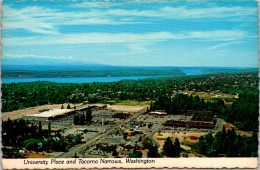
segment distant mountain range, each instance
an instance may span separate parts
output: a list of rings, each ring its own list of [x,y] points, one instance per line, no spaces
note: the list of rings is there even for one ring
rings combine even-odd
[[[231,73],[254,72],[258,72],[258,68],[246,68],[224,67],[171,67],[153,66],[155,67],[149,66],[150,67],[133,66],[129,67],[125,66],[115,66],[95,64],[89,64],[87,65],[66,65],[64,66],[58,65],[6,65],[2,66],[2,78],[41,78],[72,77],[101,77],[112,76],[116,77],[121,76],[158,76],[163,75],[161,76],[173,75],[175,76],[192,75],[210,74],[217,73]]]

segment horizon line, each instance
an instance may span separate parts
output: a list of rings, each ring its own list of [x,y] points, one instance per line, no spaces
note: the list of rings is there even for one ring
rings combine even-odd
[[[65,64],[59,64],[61,65],[57,64],[55,65],[47,64],[49,65],[45,64],[24,64],[26,65],[22,64],[9,64],[3,65],[2,63],[1,69],[4,66],[25,66],[23,67],[28,66],[72,66],[70,67],[77,66],[103,66],[120,67],[213,67],[218,68],[216,67],[223,68],[258,68],[260,67],[246,66],[191,66],[193,65],[189,66],[154,66],[156,65],[146,66],[130,65],[117,65],[101,64],[96,64],[92,63],[94,64],[71,64],[73,65]]]

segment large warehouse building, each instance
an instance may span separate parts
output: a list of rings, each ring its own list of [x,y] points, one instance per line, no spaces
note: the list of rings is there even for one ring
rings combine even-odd
[[[215,120],[213,115],[195,115],[191,118],[189,126],[191,127],[202,128],[214,128],[215,124],[216,124],[216,120]]]
[[[63,117],[69,115],[70,115],[75,113],[75,109],[53,109],[51,110],[50,110],[42,112],[35,114],[24,115],[23,118],[27,120],[39,120],[44,121],[51,120]]]
[[[214,128],[214,127],[216,123],[216,119],[214,119],[214,116],[213,116],[211,111],[191,111],[189,112],[193,115],[189,116],[187,116],[187,119],[174,120],[172,119],[167,120],[164,124],[166,126],[180,127],[193,128]]]
[[[74,114],[76,114],[78,112],[83,112],[89,109],[98,108],[102,108],[106,107],[106,105],[100,104],[88,104],[90,105],[85,105],[77,108],[75,109],[55,109],[49,110],[47,109],[41,112],[34,114],[29,114],[23,115],[23,119],[27,120],[44,121],[52,120],[68,116]]]

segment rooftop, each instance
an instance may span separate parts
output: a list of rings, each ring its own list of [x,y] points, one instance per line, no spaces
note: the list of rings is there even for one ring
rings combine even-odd
[[[50,117],[54,117],[60,115],[62,115],[69,112],[73,111],[75,109],[54,109],[50,110],[42,112],[35,114],[28,115],[28,116],[41,117],[47,117],[45,118]]]
[[[63,130],[59,128],[58,128],[51,128],[51,131],[54,132],[59,132]],[[42,127],[42,130],[49,130],[49,128],[47,127]]]
[[[163,115],[167,115],[167,113],[165,112],[153,111],[154,112],[150,112],[150,114],[154,114]]]

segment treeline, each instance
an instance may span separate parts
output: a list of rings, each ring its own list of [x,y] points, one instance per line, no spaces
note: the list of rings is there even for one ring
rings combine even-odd
[[[175,142],[171,142],[173,141],[168,137],[165,141],[164,143],[162,152],[159,153],[158,151],[158,147],[153,143],[152,139],[151,139],[147,137],[145,138],[144,138],[142,142],[143,146],[143,149],[148,149],[147,156],[149,158],[154,158],[169,157],[176,157],[176,158],[180,157],[181,153],[183,150],[180,146],[180,143],[178,138],[175,139]],[[130,152],[129,158],[142,158],[142,152],[139,150],[138,150],[135,148],[131,154]]]
[[[239,93],[250,93],[258,95],[258,75],[254,73],[247,73],[243,74],[225,74],[209,75],[163,78],[159,78],[139,80],[125,80],[117,82],[103,83],[84,83],[80,84],[72,83],[38,82],[2,84],[2,112],[6,112],[25,108],[47,104],[75,103],[79,103],[87,100],[91,103],[100,102],[108,100],[134,100],[141,101],[154,100],[164,95],[171,96],[174,91],[182,91],[186,90],[201,91],[211,91],[218,90],[222,92],[233,94]]]
[[[232,106],[228,106],[224,104],[223,100],[217,99],[210,101],[205,102],[204,99],[200,98],[197,96],[194,97],[181,94],[176,95],[171,97],[166,95],[162,96],[159,96],[157,100],[153,103],[151,102],[150,110],[165,110],[169,114],[175,114],[185,113],[189,110],[205,110],[212,111],[213,114],[218,116],[222,118],[228,122],[232,123],[242,130],[253,131],[258,131],[258,127],[259,123],[258,119],[259,113],[259,100],[258,95],[252,94],[241,94],[239,100],[235,102]]]
[[[217,73],[241,73],[250,72],[254,72],[256,73],[260,70],[257,68],[251,68],[243,69],[233,68],[235,69],[229,68],[212,68],[208,69],[203,69],[202,72],[207,73],[212,73],[210,74]]]
[[[29,122],[22,119],[18,120],[13,120],[8,119],[7,121],[2,121],[2,145],[6,147],[2,151],[5,158],[9,158],[22,157],[22,155],[17,151],[22,148],[26,148],[27,150],[40,151],[60,151],[64,152],[68,149],[72,147],[72,146],[81,142],[81,134],[74,137],[70,136],[64,137],[59,133],[55,133],[55,137],[51,135],[51,124],[48,125],[48,130],[43,131],[42,128],[41,122],[37,125]]]
[[[258,155],[258,137],[256,133],[254,133],[252,137],[243,137],[239,135],[237,135],[234,129],[226,131],[225,127],[223,127],[223,130],[219,132],[215,135],[215,137],[210,133],[206,135],[199,138],[199,142],[192,146],[192,150],[193,150],[199,153],[208,157],[257,157]]]
[[[152,102],[151,101],[150,110],[154,111],[155,110],[164,110],[169,114],[174,114],[174,115],[187,112],[187,110],[200,110],[207,109],[211,103],[208,103],[204,102],[204,99],[201,99],[197,96],[193,97],[192,95],[190,96],[182,94],[176,94],[178,95],[170,96],[166,95],[162,95],[157,98],[154,103]],[[219,100],[216,99],[217,102],[222,100],[219,99]]]
[[[258,119],[259,115],[259,96],[256,94],[252,94],[248,93],[250,94],[240,94],[240,96],[239,100],[234,103],[231,107],[228,107],[222,108],[221,112],[219,112],[220,116],[228,122],[232,123],[237,127],[240,129],[245,130],[249,130],[258,131],[259,123]]]
[[[145,138],[144,138],[142,142],[143,146],[143,149],[148,149],[147,157],[152,158],[168,157],[180,157],[181,154],[182,153],[180,152],[184,150],[180,147],[180,143],[178,138],[175,138],[175,140],[173,143],[172,140],[168,137],[165,141],[163,147],[163,149],[161,153],[158,152],[158,147],[154,144],[153,143],[152,139],[151,139],[147,137]],[[134,154],[137,158],[138,156],[138,152],[133,152],[130,157],[134,157]]]
[[[12,146],[21,147],[23,146],[23,142],[31,138],[37,138],[39,139],[43,137],[41,136],[47,135],[46,133],[42,132],[40,123],[38,127],[36,125],[32,124],[31,125],[28,121],[22,120],[16,120],[12,121],[9,119],[6,121],[2,121],[2,145],[5,146]]]
[[[118,69],[100,70],[65,70],[35,71],[31,70],[26,71],[16,70],[3,70],[2,73],[2,78],[29,78],[27,77],[34,78],[55,78],[60,77],[64,78],[73,77],[96,77],[117,76],[149,76],[168,75],[181,76],[186,75],[182,70],[177,68],[165,69],[157,69],[131,68],[122,68]]]
[[[87,99],[82,93],[82,89],[89,87],[89,84],[66,84],[50,82],[31,82],[29,83],[20,83],[2,84],[2,112],[6,112],[25,108],[29,107],[38,106],[46,104],[52,104],[73,103],[78,103]]]

